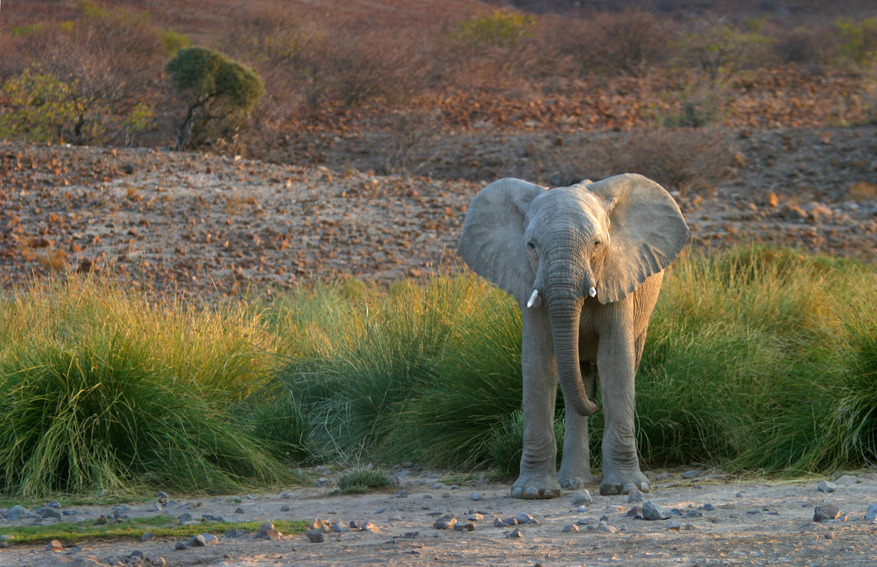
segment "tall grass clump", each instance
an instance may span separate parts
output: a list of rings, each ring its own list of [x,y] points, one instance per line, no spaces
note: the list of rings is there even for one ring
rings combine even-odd
[[[122,490],[145,486],[192,491],[216,492],[240,489],[245,482],[270,483],[287,477],[281,467],[233,417],[231,410],[251,391],[257,389],[271,363],[259,349],[259,343],[269,340],[261,330],[257,315],[243,303],[217,310],[188,306],[172,300],[151,302],[142,296],[95,280],[72,280],[65,284],[35,284],[29,289],[3,297],[0,306],[3,346],[0,350],[0,407],[5,419],[0,438],[0,485],[6,493],[35,497],[54,492],[78,492],[98,490]]]

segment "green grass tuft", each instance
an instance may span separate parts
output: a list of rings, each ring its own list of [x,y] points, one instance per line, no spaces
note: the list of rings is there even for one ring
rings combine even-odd
[[[382,488],[390,485],[390,480],[386,473],[380,470],[368,469],[356,469],[348,473],[344,474],[339,477],[337,482],[340,493],[345,494],[363,493],[370,488]]]

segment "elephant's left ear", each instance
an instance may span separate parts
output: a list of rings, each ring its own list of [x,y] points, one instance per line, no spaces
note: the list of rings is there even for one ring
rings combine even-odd
[[[603,199],[609,211],[610,225],[610,244],[597,287],[598,298],[602,305],[618,301],[634,291],[649,277],[667,268],[684,247],[689,235],[689,230],[673,197],[657,183],[637,174],[622,174],[587,185],[587,189]]]

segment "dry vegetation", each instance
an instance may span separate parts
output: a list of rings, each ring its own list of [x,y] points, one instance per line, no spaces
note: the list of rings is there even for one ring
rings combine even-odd
[[[515,2],[533,13],[467,0],[447,0],[427,6],[407,0],[388,0],[380,4],[359,2],[306,2],[198,0],[185,3],[106,0],[102,2],[27,2],[5,7],[0,39],[5,56],[0,64],[0,133],[14,138],[87,144],[171,146],[184,108],[161,70],[175,50],[190,43],[215,49],[258,71],[267,91],[250,114],[248,128],[226,128],[197,142],[225,152],[285,162],[303,159],[297,148],[319,134],[360,139],[378,147],[370,166],[379,171],[407,170],[412,148],[463,133],[653,129],[758,128],[857,125],[875,120],[874,63],[877,56],[877,19],[866,3],[844,2],[825,9],[817,2],[772,2],[712,3],[709,11],[677,1],[611,3],[575,2]],[[45,81],[30,88],[34,97],[16,98],[17,80],[28,70]],[[10,124],[11,116],[46,93],[25,124]],[[671,143],[658,145],[672,161],[687,150]],[[319,151],[305,158],[320,163]],[[672,140],[672,134],[660,133],[658,139]],[[722,161],[712,154],[705,161]]]

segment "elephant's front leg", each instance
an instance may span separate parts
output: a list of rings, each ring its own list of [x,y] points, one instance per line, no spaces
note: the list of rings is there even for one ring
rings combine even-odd
[[[556,443],[553,427],[554,410],[557,387],[557,375],[548,316],[544,308],[525,309],[522,312],[523,336],[522,346],[523,402],[524,429],[523,434],[523,451],[520,467],[520,475],[512,487],[512,497],[528,499],[552,498],[560,496],[561,488],[556,475]]]
[[[600,377],[603,408],[605,416],[605,427],[602,444],[603,460],[600,493],[604,495],[622,494],[629,491],[631,485],[644,492],[650,491],[648,480],[641,472],[636,448],[635,427],[635,345],[632,324],[624,324],[630,314],[619,308],[615,314],[616,320],[601,335],[598,350],[598,369]]]
[[[562,462],[558,477],[561,487],[568,490],[577,490],[595,481],[590,468],[588,436],[588,418],[577,414],[569,409],[565,414],[565,425]],[[596,366],[588,362],[582,362],[582,376],[589,396],[593,396],[596,380]]]

